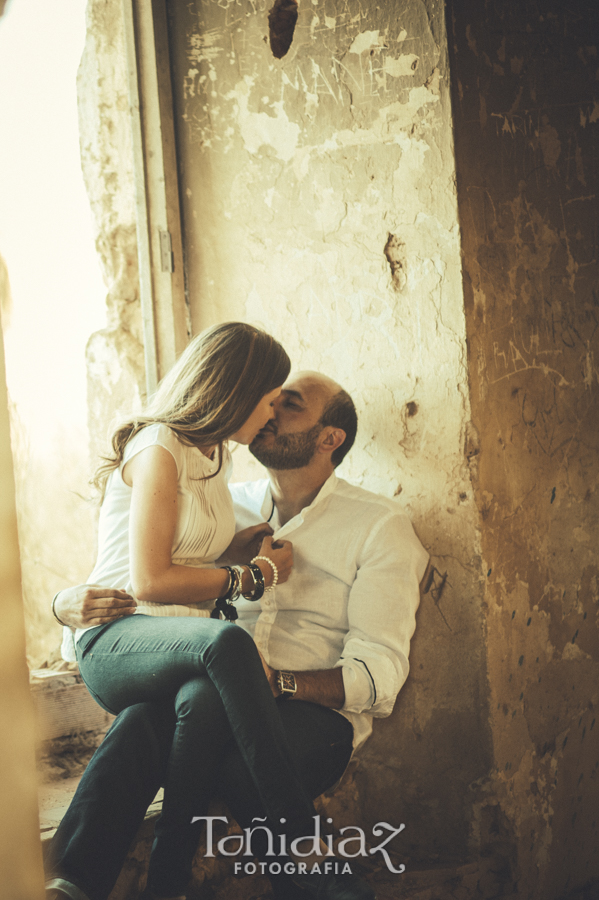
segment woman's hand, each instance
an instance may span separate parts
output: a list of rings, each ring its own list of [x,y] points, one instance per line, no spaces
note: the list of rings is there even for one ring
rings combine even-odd
[[[258,556],[264,556],[271,560],[276,565],[278,572],[278,583],[281,584],[287,581],[291,573],[293,565],[293,548],[291,542],[283,540],[273,542],[272,536],[268,535],[263,539]],[[271,566],[267,563],[261,560],[258,563],[264,575],[266,588],[272,585],[274,573]]]
[[[272,527],[266,522],[238,531],[231,543],[218,562],[229,563],[241,565],[247,565],[260,551],[261,544],[265,536],[272,535],[273,531]]]

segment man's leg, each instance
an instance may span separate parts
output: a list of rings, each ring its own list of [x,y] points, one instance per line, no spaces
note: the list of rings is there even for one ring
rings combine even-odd
[[[51,842],[46,863],[47,876],[62,878],[78,887],[89,900],[105,900],[117,879],[131,844],[149,806],[163,781],[175,729],[175,712],[172,700],[158,703],[145,703],[129,707],[119,715],[86,769],[71,804]]]
[[[342,775],[351,757],[353,730],[349,721],[335,711],[316,704],[300,701],[279,699],[277,703],[296,767],[306,792],[314,799],[334,784]],[[236,820],[242,828],[252,827],[252,818],[265,816],[261,801],[247,768],[236,747],[232,747],[223,761],[216,791],[227,803]],[[269,875],[277,898],[284,900],[302,896],[285,875]],[[256,856],[263,862],[273,861],[275,857],[266,857],[267,835],[262,830],[253,834],[252,847]],[[239,862],[247,862],[248,858],[239,857]],[[275,854],[278,850],[278,841],[275,839]],[[257,821],[254,826],[262,824]]]
[[[73,801],[52,842],[48,871],[67,880],[83,891],[83,898],[74,894],[74,900],[105,900],[117,878],[133,838],[156,791],[164,779],[175,728],[175,712],[172,700],[163,703],[139,704],[121,713],[88,767]],[[300,777],[308,794],[314,798],[332,785],[342,774],[351,755],[352,727],[346,719],[333,711],[317,705],[298,701],[278,701],[278,707]],[[236,818],[243,827],[250,827],[252,818],[264,815],[261,801],[253,780],[237,748],[231,742],[214,792],[227,800]],[[275,876],[271,879],[282,900],[291,900],[293,888],[286,879]],[[256,855],[264,856],[264,848],[255,842]]]

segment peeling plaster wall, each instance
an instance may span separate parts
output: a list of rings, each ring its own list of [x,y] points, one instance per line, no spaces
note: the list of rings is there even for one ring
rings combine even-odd
[[[9,401],[6,384],[3,326],[9,319],[11,303],[10,284],[4,260],[0,254],[0,595],[2,599],[2,628],[0,632],[0,781],[3,811],[0,827],[0,872],[3,896],[42,900],[43,878],[37,797],[37,780],[35,766],[35,722],[29,688],[26,661],[25,633],[14,474],[9,415]],[[0,18],[6,4],[0,0]]]
[[[276,61],[268,45],[268,2],[214,2],[168,4],[188,290],[195,331],[217,320],[243,318],[263,325],[284,342],[296,367],[315,368],[334,376],[354,395],[361,415],[358,442],[340,474],[392,498],[411,512],[417,531],[449,581],[439,604],[429,594],[422,604],[411,658],[412,673],[391,718],[378,723],[356,776],[363,820],[407,823],[397,851],[413,861],[462,859],[467,855],[473,796],[467,788],[488,770],[477,516],[464,452],[469,415],[465,340],[443,11],[440,3],[394,0],[379,7],[354,0],[302,1],[291,51]],[[260,469],[239,452],[236,478],[259,476]]]
[[[599,307],[598,282],[599,30],[596,5],[578,0],[564,5],[556,1],[484,3],[453,0],[448,4],[459,209],[463,240],[465,293],[473,422],[479,437],[477,444],[476,499],[483,522],[482,543],[487,574],[485,600],[494,774],[483,787],[479,821],[495,844],[504,843],[506,879],[513,881],[519,898],[560,899],[587,882],[598,886],[599,728],[598,535],[599,432],[597,367]]]
[[[35,766],[35,728],[33,708],[29,690],[25,651],[25,633],[15,493],[6,383],[3,333],[0,319],[0,595],[2,599],[2,628],[0,632],[0,782],[3,813],[0,823],[0,875],[2,882],[2,896],[23,900],[42,900],[43,878],[37,802],[37,782]],[[6,298],[0,293],[2,307]]]
[[[96,228],[96,244],[107,289],[107,328],[90,337],[87,352],[90,444],[92,461],[105,451],[110,429],[114,420],[139,406],[145,387],[145,378],[139,294],[134,187],[126,61],[121,2],[117,0],[89,0],[87,10],[87,37],[78,75],[78,98],[82,168]]]

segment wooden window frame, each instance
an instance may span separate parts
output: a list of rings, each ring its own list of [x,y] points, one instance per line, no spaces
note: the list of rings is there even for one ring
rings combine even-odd
[[[142,313],[147,393],[151,394],[186,346],[191,336],[191,320],[185,290],[181,220],[166,7],[166,0],[123,0],[135,186],[140,296]]]

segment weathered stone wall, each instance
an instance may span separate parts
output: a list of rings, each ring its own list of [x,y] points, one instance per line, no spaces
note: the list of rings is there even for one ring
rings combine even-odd
[[[216,320],[242,318],[261,324],[283,341],[296,367],[319,369],[337,378],[355,397],[361,418],[357,443],[340,474],[393,498],[412,514],[418,533],[449,580],[438,605],[429,594],[421,607],[412,656],[412,673],[391,719],[379,722],[356,777],[363,822],[406,822],[406,832],[395,848],[411,860],[465,858],[473,797],[467,787],[487,771],[486,719],[477,519],[464,451],[469,417],[465,340],[443,8],[436,2],[397,0],[379,6],[336,0],[301,3],[291,50],[278,61],[268,43],[268,2],[169,4],[173,81],[189,299],[195,331]],[[237,478],[261,474],[240,452]]]
[[[521,898],[557,898],[598,876],[591,845],[596,842],[597,566],[594,552],[597,532],[596,283],[597,39],[591,3],[485,4],[453,0],[448,5],[466,317],[462,308],[443,13],[434,1],[408,0],[368,8],[339,0],[302,4],[291,50],[277,61],[268,47],[268,2],[242,3],[169,4],[188,285],[195,331],[216,320],[237,317],[263,324],[284,341],[297,366],[319,368],[338,378],[355,395],[362,417],[358,443],[340,474],[393,497],[406,507],[449,582],[441,600],[424,599],[412,652],[412,673],[391,719],[379,722],[354,779],[365,821],[406,821],[405,859],[463,857],[468,844],[494,856],[484,895],[515,890]],[[141,394],[142,372],[131,172],[120,3],[91,0],[89,38],[80,81],[84,164],[110,289],[111,326],[90,344],[92,420],[105,431],[110,408],[123,408]],[[238,453],[237,476],[258,475],[258,467]],[[464,458],[470,462],[476,506]]]
[[[107,289],[107,328],[91,336],[87,349],[90,447],[92,460],[104,452],[112,423],[121,416],[138,407],[145,390],[145,376],[139,295],[134,187],[126,61],[121,2],[117,0],[89,0],[87,11],[87,37],[78,75],[78,98],[82,168],[96,228],[96,244]]]
[[[43,878],[37,802],[37,784],[34,753],[34,721],[32,703],[29,693],[25,649],[25,635],[14,476],[5,370],[4,344],[2,322],[8,319],[11,305],[9,278],[4,261],[0,255],[0,595],[2,602],[2,627],[0,631],[0,786],[3,812],[0,822],[0,877],[3,895],[18,900],[41,900],[43,893]],[[0,18],[6,4],[0,0]]]
[[[2,328],[0,323],[0,595],[2,602],[2,628],[0,632],[0,788],[3,800],[3,814],[0,820],[0,879],[2,883],[2,895],[20,900],[41,900],[43,893],[43,878],[37,802],[37,785],[34,751],[34,720],[32,703],[28,688],[28,676],[25,652],[25,634],[14,481],[10,434]]]
[[[514,882],[518,897],[553,900],[599,877],[597,834],[599,733],[595,719],[599,701],[598,562],[597,558],[599,453],[597,360],[599,309],[597,256],[599,121],[599,24],[596,5],[578,0],[564,5],[556,0],[484,3],[452,0],[448,3],[459,207],[464,257],[464,278],[473,420],[479,437],[476,497],[483,523],[482,538],[486,572],[485,607],[494,770],[481,805],[480,833],[505,853],[505,878]]]

